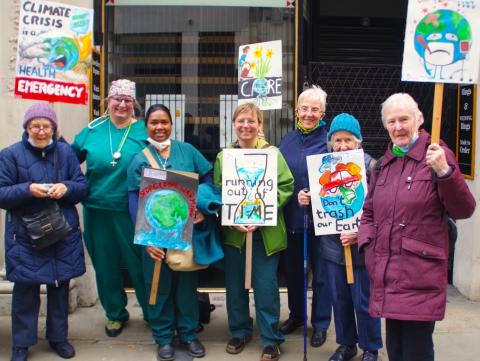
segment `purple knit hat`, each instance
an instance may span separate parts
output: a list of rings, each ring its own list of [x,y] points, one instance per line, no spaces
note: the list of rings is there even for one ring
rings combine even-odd
[[[49,119],[52,123],[54,129],[57,129],[58,124],[57,121],[57,117],[55,112],[52,107],[45,103],[37,103],[29,107],[25,113],[23,123],[23,128],[26,129],[28,124],[32,119],[37,118],[45,118]]]

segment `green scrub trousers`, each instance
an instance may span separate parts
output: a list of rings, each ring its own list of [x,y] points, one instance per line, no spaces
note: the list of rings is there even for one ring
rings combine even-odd
[[[127,267],[135,290],[138,302],[143,312],[143,318],[148,322],[148,316],[146,292],[142,269],[142,259],[143,247],[134,245],[133,241],[134,235],[134,226],[128,212],[105,210],[88,207],[84,207],[84,238],[86,247],[92,261],[96,275],[97,288],[100,301],[106,313],[106,317],[110,320],[125,321],[129,320],[129,314],[126,308],[127,300],[120,268],[122,259]]]
[[[254,231],[252,239],[252,286],[254,290],[255,313],[256,321],[260,331],[263,346],[282,344],[285,339],[278,329],[280,313],[280,303],[277,276],[278,265],[280,257],[280,252],[267,256],[260,231]],[[245,248],[239,249],[233,246],[225,245],[224,249],[225,259],[224,258],[226,283],[227,309],[229,328],[233,337],[242,338],[253,333],[253,320],[250,316],[249,309],[249,292],[244,288],[245,272]]]
[[[181,341],[188,342],[198,338],[195,331],[199,324],[199,314],[197,292],[197,286],[198,280],[196,271],[172,271],[164,261],[162,261],[156,303],[153,305],[148,305],[149,323],[151,327],[154,340],[161,345],[172,343],[175,330],[177,330]],[[154,262],[145,251],[143,257],[144,274],[147,287],[148,295],[150,294],[153,274]]]

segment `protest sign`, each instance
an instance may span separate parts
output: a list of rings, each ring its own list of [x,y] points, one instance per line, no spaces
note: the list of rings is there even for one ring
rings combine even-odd
[[[140,188],[134,242],[135,244],[187,251],[192,249],[192,234],[196,203],[196,196],[198,188],[198,179],[183,172],[170,171],[151,168],[144,168]]]
[[[276,109],[282,109],[282,45],[281,40],[273,41],[243,45],[239,47],[238,68],[238,105],[249,102],[254,102],[261,110]]]
[[[80,104],[88,104],[88,96],[89,71],[91,66],[93,13],[91,9],[82,8],[61,3],[42,1],[21,0],[20,10],[18,44],[16,63],[15,95],[27,99],[46,100],[52,102],[60,102]]]
[[[277,151],[273,149],[225,149],[223,152],[222,175],[222,225],[242,225],[275,226],[277,222]]]
[[[480,57],[480,39],[473,34],[480,34],[480,0],[446,0],[442,1],[434,0],[409,0],[405,35],[402,71],[402,80],[407,81],[454,83],[465,83],[470,84],[478,82],[478,77]]]
[[[357,232],[359,227],[363,204],[367,193],[367,185],[364,161],[364,154],[362,148],[350,151],[338,152],[307,156],[307,161],[311,201],[314,225],[316,235],[339,234],[344,231]]]

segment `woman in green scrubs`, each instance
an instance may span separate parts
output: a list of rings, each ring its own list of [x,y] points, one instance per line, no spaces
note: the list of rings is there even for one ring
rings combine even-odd
[[[137,300],[143,311],[143,318],[148,322],[146,294],[142,271],[142,248],[133,244],[134,226],[128,212],[127,169],[133,157],[145,147],[147,137],[144,122],[136,119],[134,115],[135,97],[135,83],[126,79],[112,81],[107,100],[107,115],[93,121],[76,136],[72,146],[81,162],[86,162],[86,175],[90,189],[89,197],[83,202],[84,228],[84,240],[95,270],[98,294],[107,318],[105,329],[108,336],[114,337],[120,334],[130,315],[126,309],[127,301],[121,270],[122,261],[127,266],[136,294]]]
[[[149,320],[154,339],[158,345],[157,354],[157,359],[163,361],[173,360],[176,356],[172,344],[175,330],[177,331],[181,344],[192,357],[204,357],[205,349],[198,339],[196,332],[199,322],[199,313],[197,295],[197,271],[172,271],[165,262],[161,262],[161,279],[158,286],[158,292],[156,303],[148,306]],[[212,166],[195,147],[190,144],[170,139],[173,124],[169,109],[162,104],[151,105],[145,116],[148,135],[148,149],[162,169],[190,172],[199,174],[199,183],[212,183],[211,176]],[[153,167],[141,151],[133,160],[128,170],[128,187],[131,217],[135,219],[138,206],[138,195],[143,167]],[[154,260],[161,260],[166,256],[162,248],[147,246],[143,259],[144,274],[148,291],[150,291],[154,265]],[[203,221],[205,217],[197,208],[195,215],[194,225]]]

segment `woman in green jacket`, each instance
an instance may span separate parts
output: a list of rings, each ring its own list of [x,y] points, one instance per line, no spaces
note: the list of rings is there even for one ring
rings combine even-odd
[[[256,320],[264,347],[261,360],[266,361],[278,360],[280,353],[280,345],[284,340],[283,336],[278,329],[280,309],[277,275],[277,270],[281,251],[285,249],[287,244],[286,229],[282,208],[293,193],[294,183],[293,177],[281,153],[277,150],[278,217],[277,226],[269,226],[263,227],[238,225],[231,227],[222,227],[224,243],[227,308],[229,327],[232,337],[227,345],[226,352],[233,354],[239,354],[251,338],[253,329],[253,321],[249,314],[249,299],[248,290],[244,289],[245,273],[245,241],[247,232],[253,232],[252,253],[252,283],[254,294]],[[258,132],[262,129],[263,121],[263,115],[259,108],[252,103],[246,103],[236,108],[233,117],[233,124],[238,140],[230,147],[248,149],[261,149],[271,147],[266,141],[258,137]],[[222,167],[223,151],[217,155],[214,170],[214,184],[220,188],[222,183]]]

